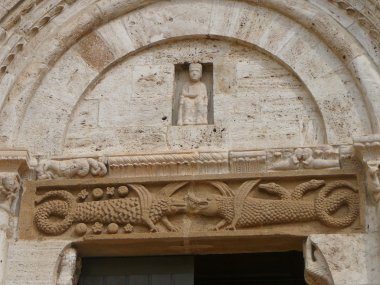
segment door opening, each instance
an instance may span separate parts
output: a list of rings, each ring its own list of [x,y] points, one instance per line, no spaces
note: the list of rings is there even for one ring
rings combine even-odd
[[[273,253],[238,254],[208,255],[184,256],[146,257],[106,258],[84,258],[82,271],[79,285],[289,285],[306,285],[303,275],[304,267],[303,257],[301,252],[291,251],[293,252]]]

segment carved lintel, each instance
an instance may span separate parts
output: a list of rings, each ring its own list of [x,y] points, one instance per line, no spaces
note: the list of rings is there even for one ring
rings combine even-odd
[[[68,248],[64,250],[62,254],[61,259],[58,270],[58,274],[57,285],[75,285],[78,283],[79,279],[79,275],[81,268],[81,260],[78,256],[76,249],[72,248]]]
[[[306,282],[310,285],[333,285],[335,284],[333,280],[332,275],[327,262],[325,258],[319,248],[312,242],[310,238],[308,238],[304,245],[304,251],[305,269],[304,274]]]
[[[11,210],[14,203],[17,199],[19,195],[18,195],[20,191],[20,179],[18,175],[19,174],[9,173],[0,173],[0,182],[1,180],[0,189],[0,208],[8,212],[9,213],[11,213]]]
[[[367,190],[378,204],[380,201],[380,135],[375,135],[371,136],[361,137],[354,140],[355,155],[362,163],[364,167],[366,178],[366,182]]]
[[[85,177],[89,175],[102,177],[106,175],[108,171],[104,159],[82,158],[76,158],[78,159],[60,160],[42,160],[39,164],[36,169],[38,179],[49,179],[68,178],[72,178]]]
[[[27,215],[34,211],[33,220],[23,216],[22,220],[30,219],[38,234],[56,236],[64,234],[79,237],[87,235],[143,233],[160,231],[169,232],[183,231],[180,220],[184,218],[196,221],[203,220],[201,228],[196,222],[190,232],[204,231],[209,220],[209,230],[240,230],[279,225],[290,225],[297,223],[310,223],[319,224],[322,229],[327,228],[343,229],[357,226],[360,213],[358,189],[348,180],[336,180],[334,176],[325,180],[303,179],[295,186],[287,181],[277,184],[267,177],[253,179],[194,181],[163,182],[121,183],[94,186],[92,190],[74,185],[63,188],[52,187],[48,192],[45,187],[40,194],[37,188],[36,196],[31,196],[36,208],[26,211]],[[343,207],[348,208],[344,215],[339,210]],[[213,223],[219,219],[218,225]]]

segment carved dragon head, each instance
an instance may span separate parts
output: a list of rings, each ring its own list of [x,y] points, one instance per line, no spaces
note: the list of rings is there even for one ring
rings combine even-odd
[[[205,215],[206,216],[216,216],[219,210],[218,203],[218,196],[220,199],[220,196],[211,195],[214,197],[199,198],[194,195],[195,194],[189,193],[188,193],[185,198],[187,202],[188,207],[188,211],[189,213]]]

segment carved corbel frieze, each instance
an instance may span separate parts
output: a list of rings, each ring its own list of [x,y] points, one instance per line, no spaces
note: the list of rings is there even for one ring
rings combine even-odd
[[[305,267],[304,275],[305,277],[305,281],[310,285],[333,285],[335,284],[333,280],[331,272],[328,264],[325,258],[319,248],[312,242],[310,238],[308,238],[304,245],[303,251],[304,255]]]
[[[370,136],[354,139],[354,144],[355,154],[357,158],[361,161],[364,167],[366,179],[366,183],[367,189],[377,203],[380,203],[380,135]]]
[[[75,285],[77,284],[79,280],[79,276],[81,268],[81,260],[78,256],[77,250],[73,248],[68,248],[63,251],[60,262],[58,270],[58,277],[56,285]]]
[[[270,156],[271,156],[271,162],[269,166],[269,170],[288,170],[311,169],[340,169],[339,150],[329,146],[326,147],[312,148],[299,148],[292,150],[283,150],[273,151]]]
[[[77,159],[61,160],[41,160],[36,168],[37,178],[41,180],[46,179],[73,178],[82,178],[90,175],[96,177],[102,177],[106,175],[108,171],[105,159],[102,158],[97,160],[92,158],[75,158]]]

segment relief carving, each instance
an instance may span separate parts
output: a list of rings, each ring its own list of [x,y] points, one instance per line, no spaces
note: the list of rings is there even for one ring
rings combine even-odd
[[[308,238],[304,245],[304,249],[305,271],[304,270],[305,281],[310,285],[333,285],[335,284],[333,280],[332,275],[326,260],[322,253],[314,243]]]
[[[8,174],[10,175],[6,175],[1,178],[0,193],[0,207],[8,212],[10,212],[12,207],[13,202],[17,199],[20,188],[20,183],[17,175],[13,174]]]
[[[330,151],[326,151],[318,150],[313,151],[311,148],[297,148],[294,153],[287,157],[282,159],[282,152],[277,152],[273,155],[278,159],[271,165],[270,169],[275,170],[286,170],[309,169],[336,169],[340,168],[339,159],[327,159],[323,157],[323,154],[329,154]]]
[[[365,171],[366,179],[366,184],[368,192],[370,193],[374,200],[378,203],[380,202],[380,137],[375,135],[376,136],[371,136],[359,138],[354,140],[354,144],[355,154],[357,158],[362,164]]]
[[[380,160],[378,161],[368,161],[367,164],[367,185],[373,196],[376,202],[380,202]]]
[[[87,202],[76,202],[75,196],[69,192],[64,190],[59,190],[51,191],[38,197],[36,201],[37,207],[34,218],[34,222],[38,229],[42,232],[49,235],[58,235],[63,233],[69,229],[74,223],[78,223],[75,230],[78,235],[84,235],[87,231],[87,223],[93,224],[92,228],[92,232],[96,234],[102,233],[104,224],[108,226],[107,229],[108,233],[117,233],[119,226],[127,227],[127,231],[132,231],[134,225],[143,225],[149,228],[153,232],[159,231],[155,223],[162,222],[169,231],[180,231],[169,221],[167,216],[173,215],[185,211],[186,204],[183,200],[175,199],[170,197],[178,190],[188,183],[186,182],[179,183],[172,183],[162,188],[158,195],[154,195],[147,190],[143,185],[137,184],[128,184],[127,187],[135,191],[138,197],[129,197]],[[58,222],[49,219],[54,216],[64,218]]]
[[[180,231],[180,229],[169,221],[168,217],[186,213],[191,220],[196,215],[204,216],[204,222],[208,223],[206,217],[222,218],[217,225],[211,225],[210,230],[219,230],[223,228],[230,230],[270,225],[317,221],[328,227],[335,228],[345,228],[351,225],[359,216],[359,198],[358,191],[349,181],[339,181],[311,180],[297,185],[293,191],[273,182],[261,183],[259,179],[255,179],[236,184],[232,189],[230,185],[223,181],[195,182],[173,182],[153,192],[148,190],[149,186],[138,184],[132,184],[98,187],[90,191],[85,189],[78,191],[76,195],[66,190],[53,190],[37,196],[35,202],[37,206],[34,213],[34,224],[40,232],[49,235],[61,235],[74,226],[73,232],[78,236],[82,236],[88,233],[97,234],[105,233],[109,234],[126,233],[134,232],[136,226],[145,226],[152,232],[160,231],[156,224],[161,222],[168,231]],[[170,197],[180,189],[184,190],[176,198]],[[203,193],[203,197],[195,196],[192,192]],[[250,191],[259,191],[253,195],[249,195]],[[217,190],[221,195],[211,194]],[[258,193],[263,197],[256,197]]]
[[[259,183],[259,180],[251,180],[243,183],[235,194],[225,182],[210,182],[210,184],[220,191],[222,195],[203,198],[198,198],[193,194],[189,193],[187,197],[190,212],[201,215],[221,218],[221,221],[212,229],[219,230],[224,227],[229,230],[239,228],[246,228],[266,225],[313,221],[316,220],[329,227],[338,228],[343,228],[348,226],[354,222],[359,214],[359,208],[357,190],[353,185],[345,181],[337,181],[326,185],[325,181],[321,180],[312,180],[308,182],[300,184],[291,192],[276,183],[259,184],[258,188],[270,194],[277,196],[279,199],[262,199],[247,197],[248,193]],[[316,191],[322,187],[314,201],[302,199],[305,194],[311,191]],[[340,208],[345,206],[348,208],[348,212],[343,216],[333,216]]]
[[[190,82],[185,86],[184,86],[180,95],[179,109],[178,116],[178,120],[177,124],[180,126],[185,125],[195,125],[208,124],[208,101],[207,88],[205,84],[200,80],[202,77],[202,65],[198,63],[192,63],[189,67],[189,74]]]
[[[93,176],[105,176],[107,173],[107,168],[104,162],[100,161],[90,158],[77,158],[79,159],[64,160],[60,161],[56,160],[45,160],[41,162],[38,166],[36,170],[38,179],[52,179],[63,178],[84,177],[90,174]]]

